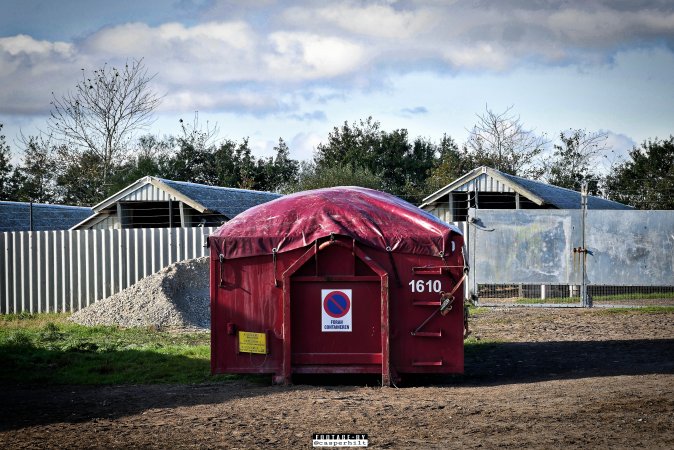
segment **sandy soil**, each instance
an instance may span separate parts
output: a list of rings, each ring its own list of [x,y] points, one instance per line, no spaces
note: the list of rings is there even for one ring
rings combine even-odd
[[[499,340],[466,353],[466,376],[417,380],[415,385],[398,388],[371,387],[376,379],[350,378],[347,385],[328,385],[335,380],[310,378],[311,383],[280,387],[241,381],[232,383],[188,386],[54,387],[4,386],[0,388],[0,448],[310,448],[312,433],[368,433],[371,448],[674,448],[674,314],[609,314],[600,310],[524,308],[494,308],[473,317],[473,340]]]

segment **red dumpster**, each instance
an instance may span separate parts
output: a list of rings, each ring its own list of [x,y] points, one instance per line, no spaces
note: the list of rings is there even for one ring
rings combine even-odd
[[[270,373],[278,383],[289,383],[294,373],[381,373],[383,385],[404,374],[423,373],[463,373],[463,282],[464,278],[463,237],[459,230],[394,196],[365,188],[339,187],[296,193],[249,209],[218,229],[209,237],[211,297],[211,373]]]

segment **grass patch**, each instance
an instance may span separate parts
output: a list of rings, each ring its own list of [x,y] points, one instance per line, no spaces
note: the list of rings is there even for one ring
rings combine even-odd
[[[626,300],[630,300],[657,299],[674,299],[674,292],[649,292],[647,293],[629,293],[625,294],[605,295],[600,295],[592,297],[594,301],[607,301]]]
[[[108,326],[87,327],[68,322],[66,314],[20,314],[3,316],[0,325],[0,382],[64,384],[143,384],[166,383],[196,383],[241,378],[233,375],[210,376],[210,332],[174,333],[149,329],[124,329]]]
[[[593,295],[591,299],[595,302],[628,301],[635,301],[651,299],[674,299],[674,292],[649,292],[647,293],[633,293],[606,295]],[[573,304],[580,303],[580,299],[577,297],[552,297],[544,299],[536,298],[516,298],[512,301],[517,304],[543,304],[547,303],[554,304]]]
[[[482,307],[470,306],[469,309],[469,314],[470,316],[483,314],[491,309],[487,307]]]
[[[514,304],[579,304],[580,302],[579,298],[567,297],[553,297],[544,299],[536,298],[518,298],[514,300]]]
[[[481,352],[492,349],[496,346],[502,343],[503,341],[491,339],[477,339],[474,335],[470,335],[464,342],[464,355],[466,358],[476,356],[480,354]]]

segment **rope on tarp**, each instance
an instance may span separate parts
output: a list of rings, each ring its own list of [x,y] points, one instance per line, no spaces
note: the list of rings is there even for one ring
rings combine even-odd
[[[396,282],[398,288],[402,288],[402,285],[395,260],[392,253],[392,249],[389,245],[386,248],[393,271]]]
[[[277,248],[275,247],[273,248],[272,249],[273,269],[274,279],[274,286],[278,288],[278,280],[276,275],[277,273]]]
[[[216,239],[209,239],[209,243],[211,243],[215,249],[217,254],[217,259],[219,263],[218,265],[219,279],[219,287],[224,287],[223,272],[223,265],[225,261],[225,256],[224,252],[226,243],[225,239],[222,240],[223,246],[221,249],[218,245]]]

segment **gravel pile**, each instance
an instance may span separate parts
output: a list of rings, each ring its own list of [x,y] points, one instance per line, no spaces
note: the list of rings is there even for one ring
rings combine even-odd
[[[117,325],[123,327],[140,327],[210,329],[209,270],[209,256],[173,264],[152,275],[142,279],[135,284],[120,292],[97,302],[73,314],[70,319],[76,323],[89,326],[98,325]]]

